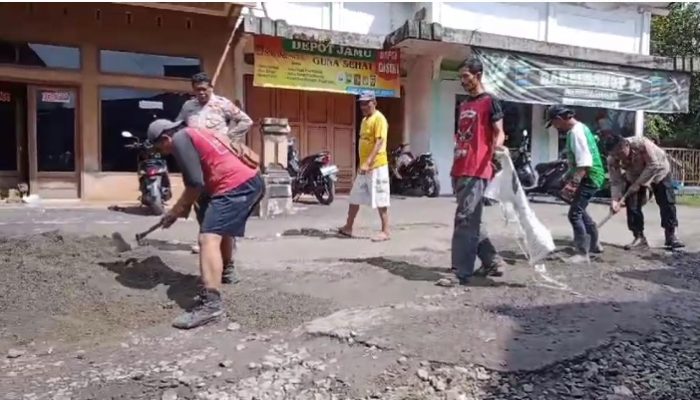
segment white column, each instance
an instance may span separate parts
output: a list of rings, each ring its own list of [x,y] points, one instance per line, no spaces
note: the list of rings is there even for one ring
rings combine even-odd
[[[432,93],[433,59],[424,55],[416,58],[410,67],[407,78],[405,112],[407,116],[407,123],[406,130],[408,134],[411,150],[415,153],[427,152],[430,151],[430,132],[432,113]]]
[[[641,29],[641,37],[639,49],[639,53],[643,55],[649,55],[650,51],[651,16],[651,11],[644,11],[641,15],[642,20]],[[639,137],[644,135],[644,111],[637,111],[635,114],[635,136]]]

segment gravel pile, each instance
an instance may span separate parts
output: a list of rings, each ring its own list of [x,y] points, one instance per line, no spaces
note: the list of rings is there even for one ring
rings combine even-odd
[[[664,319],[663,324],[664,328],[643,339],[637,340],[620,340],[588,352],[583,356],[555,364],[538,371],[505,373],[490,371],[478,366],[452,366],[438,365],[425,362],[401,385],[394,386],[388,385],[384,391],[376,393],[371,397],[389,400],[409,399],[440,400],[547,400],[551,399],[630,400],[696,400],[700,398],[700,324],[669,319]],[[411,371],[405,366],[393,372],[387,372],[390,377]]]

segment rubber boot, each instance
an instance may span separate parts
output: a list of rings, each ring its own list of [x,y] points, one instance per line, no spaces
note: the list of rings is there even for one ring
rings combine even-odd
[[[590,263],[590,258],[589,254],[591,246],[591,238],[587,233],[582,235],[574,237],[574,245],[576,252],[576,254],[567,260],[571,263],[577,264],[584,263]]]
[[[675,232],[675,228],[667,228],[665,231],[665,247],[672,250],[675,249],[684,248],[685,244],[680,241],[676,236]]]
[[[603,247],[600,243],[597,228],[593,227],[591,232],[590,235],[590,243],[589,252],[592,254],[602,254],[604,251]]]

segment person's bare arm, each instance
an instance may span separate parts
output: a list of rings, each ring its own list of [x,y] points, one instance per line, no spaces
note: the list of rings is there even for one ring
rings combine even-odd
[[[491,101],[491,106],[490,119],[492,124],[493,132],[493,143],[494,149],[502,149],[504,145],[506,135],[504,130],[503,125],[504,112],[500,100],[492,96]]]
[[[505,140],[505,133],[503,127],[503,120],[501,119],[494,122],[493,125],[494,132],[493,143],[495,149],[499,149],[503,147]]]

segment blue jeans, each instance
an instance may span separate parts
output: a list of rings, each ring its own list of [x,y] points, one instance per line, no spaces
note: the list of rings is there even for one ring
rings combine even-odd
[[[599,190],[593,183],[585,178],[581,183],[574,196],[569,208],[568,217],[573,229],[574,240],[574,244],[578,252],[585,254],[592,250],[592,248],[598,244],[598,232],[596,224],[592,219],[586,210],[592,198]]]
[[[456,268],[456,274],[458,278],[464,280],[468,279],[473,275],[475,268],[475,263],[477,256],[481,261],[483,265],[489,265],[498,261],[499,257],[495,248],[488,237],[488,233],[481,223],[484,205],[484,192],[488,183],[485,179],[469,177],[459,177],[454,180],[454,188],[457,200],[457,208],[455,214],[451,253],[452,266]]]

